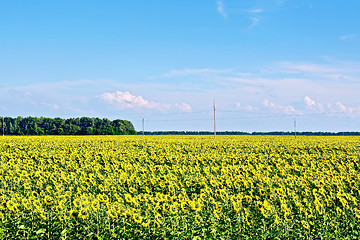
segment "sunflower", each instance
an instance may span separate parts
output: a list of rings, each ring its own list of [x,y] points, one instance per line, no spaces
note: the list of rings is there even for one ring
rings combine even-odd
[[[293,217],[290,212],[285,212],[284,217],[284,219],[288,222],[292,221],[293,219]]]
[[[133,216],[133,220],[137,223],[142,223],[143,218],[139,213],[135,213]]]
[[[160,213],[156,213],[155,218],[156,222],[159,224],[161,224],[163,221],[164,220]]]
[[[29,190],[31,189],[31,184],[27,182],[25,183],[24,184],[24,189]]]
[[[214,209],[213,212],[214,216],[219,220],[220,220],[220,214],[219,216],[220,211],[216,209]]]
[[[81,203],[80,198],[75,198],[73,202],[73,204],[77,207],[79,207]]]
[[[50,194],[52,194],[52,186],[47,186],[46,189],[46,191]]]
[[[198,224],[200,224],[203,220],[201,216],[197,214],[195,217],[195,222]]]
[[[33,191],[32,190],[31,195],[33,198],[38,198],[39,196],[39,194],[37,192]]]
[[[271,204],[265,199],[263,203],[264,208],[268,211],[271,211]]]
[[[44,199],[44,201],[47,205],[51,205],[53,202],[53,198],[51,196],[47,195],[46,195]]]
[[[14,203],[12,200],[8,200],[6,203],[7,208],[10,210],[15,212],[17,210],[15,209],[16,207],[15,201]]]
[[[170,209],[169,209],[172,214],[176,214],[178,211],[178,203],[177,202],[173,202],[175,203],[171,204]]]
[[[62,206],[63,205],[58,205],[54,207],[54,209],[56,212],[60,213],[64,210]]]
[[[71,211],[70,209],[70,217],[74,219],[78,218],[79,216],[79,212],[76,210],[72,209]]]
[[[117,212],[114,208],[110,208],[110,210],[109,208],[107,212],[108,214],[111,218],[116,218],[118,216]]]
[[[82,208],[79,210],[79,217],[83,219],[85,219],[89,217],[89,214],[87,210],[88,209]]]
[[[129,203],[133,202],[132,201],[132,198],[130,194],[126,193],[127,194],[124,194],[125,201]]]
[[[127,210],[122,214],[128,219],[130,219],[132,216],[133,215],[131,210],[129,209]]]
[[[99,200],[96,199],[91,202],[91,207],[94,211],[98,211],[100,207],[100,203]]]
[[[341,210],[338,206],[336,209],[337,214],[340,216],[342,213],[342,208]]]
[[[143,227],[148,227],[150,225],[151,221],[148,217],[144,217],[142,223],[141,223]]]
[[[310,229],[310,226],[308,222],[304,220],[301,221],[303,227],[308,230]]]
[[[36,199],[33,201],[33,205],[38,209],[40,209],[42,205],[40,201],[41,200]]]
[[[136,191],[136,189],[132,187],[130,187],[129,190],[130,193],[135,193]]]
[[[356,208],[354,208],[354,213],[357,218],[360,218],[360,210]]]

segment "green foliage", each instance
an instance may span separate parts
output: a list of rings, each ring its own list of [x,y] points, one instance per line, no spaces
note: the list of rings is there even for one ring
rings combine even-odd
[[[18,118],[5,117],[3,122],[1,116],[0,125],[0,131],[4,130],[4,135],[124,135],[126,134],[135,135],[136,133],[133,125],[130,121],[117,119],[113,121],[106,119],[84,117],[80,118],[69,118],[71,119],[36,117],[16,117]]]

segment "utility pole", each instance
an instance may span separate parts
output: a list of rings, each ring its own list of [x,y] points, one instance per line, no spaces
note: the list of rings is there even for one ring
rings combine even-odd
[[[294,117],[294,124],[295,136],[295,140],[296,138],[296,119]]]
[[[216,138],[216,117],[215,110],[216,112],[215,103],[215,98],[213,103],[214,115],[214,138]]]
[[[143,138],[144,136],[144,118],[142,118],[142,128]]]
[[[4,117],[2,117],[2,126],[3,130],[2,128],[3,132],[3,137],[4,135]]]

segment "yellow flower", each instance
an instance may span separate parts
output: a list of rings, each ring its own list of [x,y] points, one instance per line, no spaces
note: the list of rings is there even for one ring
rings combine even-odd
[[[131,203],[132,202],[132,198],[131,195],[126,193],[125,195],[124,193],[124,197],[126,201],[126,202]]]
[[[87,210],[88,209],[82,208],[79,210],[79,217],[83,219],[85,219],[89,217],[89,214]]]
[[[308,222],[304,220],[301,221],[303,228],[304,226],[304,228],[309,230],[310,228],[310,226]]]
[[[56,212],[60,213],[64,210],[63,209],[62,205],[56,205],[58,206],[54,206],[56,207],[54,208]]]
[[[180,206],[183,212],[187,212],[188,210],[187,202],[186,201],[182,201],[180,204]]]
[[[289,222],[293,220],[293,217],[290,212],[285,212],[284,217],[287,222]]]
[[[53,202],[53,198],[51,196],[47,195],[46,195],[44,199],[44,201],[47,205],[51,205]]]
[[[52,187],[51,186],[47,186],[46,189],[46,191],[50,194],[52,194]]]
[[[338,207],[336,209],[337,214],[340,216],[342,214],[342,210]]]
[[[148,227],[150,225],[151,221],[149,218],[145,217],[144,217],[142,222],[142,226],[144,227]]]
[[[197,214],[195,217],[195,221],[198,225],[199,224],[203,221],[201,216]]]
[[[137,223],[141,223],[143,219],[143,218],[140,214],[136,213],[133,215],[133,220]]]
[[[77,210],[72,209],[71,211],[70,209],[70,217],[73,219],[75,219],[79,217],[79,214]]]
[[[220,216],[219,215],[220,211],[216,209],[215,210],[214,208],[213,213],[218,220],[220,220]]]
[[[36,199],[33,201],[33,205],[37,208],[39,208],[37,209],[41,208],[42,204],[41,206],[40,200]]]
[[[263,203],[264,208],[268,211],[271,211],[271,204],[265,199]]]
[[[31,195],[34,199],[35,198],[39,197],[39,194],[37,192],[33,191],[32,191]]]
[[[96,199],[91,202],[91,207],[94,211],[98,211],[100,206],[100,204],[98,200]]]
[[[178,211],[178,203],[177,202],[173,202],[175,203],[171,204],[170,209],[170,211],[172,214],[176,214]]]
[[[354,213],[357,218],[360,218],[360,210],[356,208],[354,208]]]
[[[161,224],[163,222],[163,218],[160,213],[156,213],[155,218],[157,223]]]

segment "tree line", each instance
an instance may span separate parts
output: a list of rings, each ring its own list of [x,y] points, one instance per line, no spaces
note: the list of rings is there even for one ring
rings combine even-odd
[[[0,117],[0,132],[6,135],[115,135],[136,134],[133,124],[130,121],[117,119],[112,121],[108,119],[104,118],[103,119],[86,117],[65,119],[57,117],[58,118],[34,117],[22,117],[20,116],[15,118],[7,117]]]

